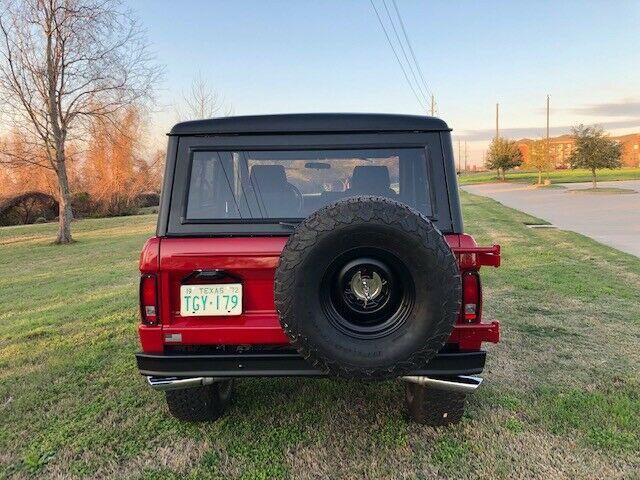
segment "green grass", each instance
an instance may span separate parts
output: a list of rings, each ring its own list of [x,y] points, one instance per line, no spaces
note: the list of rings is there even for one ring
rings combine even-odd
[[[409,423],[404,416],[401,385],[396,382],[372,383],[300,379],[245,380],[237,384],[235,401],[220,422],[196,425],[180,423],[167,415],[162,395],[149,389],[137,372],[133,356],[137,345],[137,259],[140,248],[155,226],[153,215],[79,221],[73,224],[77,243],[62,248],[51,245],[55,224],[0,228],[0,478],[226,478],[249,479],[324,478],[511,478],[515,477],[632,478],[640,470],[640,368],[640,316],[640,260],[573,233],[525,226],[541,221],[484,198],[462,194],[467,229],[483,244],[500,243],[503,247],[503,265],[500,269],[484,268],[485,318],[502,320],[502,342],[490,348],[484,385],[470,400],[463,424],[438,430]]]
[[[595,188],[584,188],[572,189],[568,190],[568,193],[572,193],[601,194],[634,194],[639,192],[631,189],[618,188],[612,187],[597,187]]]
[[[588,182],[592,182],[592,175],[590,170],[585,169],[565,170],[556,170],[543,174],[543,180],[547,178],[551,179],[552,183],[565,183]],[[640,180],[640,168],[621,168],[623,169],[610,170],[606,169],[597,171],[597,177],[598,181]],[[459,176],[459,184],[464,185],[497,182],[496,171],[490,172],[466,173]],[[535,171],[513,171],[507,172],[506,179],[511,182],[526,183],[535,184],[538,180],[538,173]]]

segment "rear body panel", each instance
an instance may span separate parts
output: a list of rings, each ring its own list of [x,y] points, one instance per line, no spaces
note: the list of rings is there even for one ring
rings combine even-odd
[[[141,325],[139,330],[143,351],[149,353],[162,353],[167,346],[186,345],[287,345],[289,341],[281,327],[274,302],[274,275],[280,254],[288,237],[248,237],[202,238],[155,238],[149,241],[141,254],[140,266],[142,273],[156,273],[159,284],[159,326]],[[197,270],[215,270],[223,270],[240,279],[244,290],[242,314],[237,316],[196,316],[181,317],[180,312],[180,287],[184,279]],[[469,235],[447,235],[446,239],[458,258],[463,271],[477,271],[481,265],[499,265],[499,250],[475,247],[475,241]],[[449,342],[457,345],[460,350],[478,350],[483,341],[498,342],[498,322],[483,324],[464,324],[462,318],[452,332]]]
[[[161,283],[167,287],[163,292],[163,307],[161,316],[164,334],[182,334],[182,344],[283,344],[288,342],[278,322],[273,295],[274,274],[278,259],[286,241],[286,237],[240,237],[236,238],[207,238],[163,239],[161,245],[162,256],[160,261]],[[242,314],[238,316],[206,317],[181,317],[179,292],[182,279],[197,269],[207,270],[212,269],[224,270],[239,278],[243,285],[243,297]]]

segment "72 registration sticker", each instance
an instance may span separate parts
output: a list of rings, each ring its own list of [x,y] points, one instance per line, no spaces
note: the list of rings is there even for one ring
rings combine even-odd
[[[228,284],[190,285],[183,285],[180,287],[181,305],[181,316],[230,316],[242,314],[242,284],[238,283],[232,283]]]

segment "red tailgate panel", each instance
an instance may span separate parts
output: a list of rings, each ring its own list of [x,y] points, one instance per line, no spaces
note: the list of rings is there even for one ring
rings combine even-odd
[[[273,292],[274,274],[280,254],[288,237],[236,237],[232,238],[162,238],[160,246],[160,314],[161,326],[140,328],[140,333],[144,352],[161,351],[162,344],[187,345],[200,345],[285,344],[289,343],[280,325],[275,307]],[[183,278],[198,269],[206,270],[221,269],[240,278],[243,284],[243,313],[237,316],[195,317],[180,317],[180,285]],[[460,343],[466,349],[477,349],[482,341],[497,341],[498,325],[494,323],[455,327],[450,339],[452,343]],[[446,235],[447,241],[455,252],[462,250],[463,259],[472,252],[475,243],[469,235]],[[472,262],[463,261],[463,268],[477,269],[483,264],[491,264],[476,260],[475,254]],[[497,256],[494,264],[499,262],[499,248],[485,254]],[[180,340],[168,340],[180,334]],[[164,340],[160,342],[160,329]],[[483,255],[489,250],[483,249]]]
[[[163,239],[161,245],[161,259],[160,264],[163,302],[161,312],[164,334],[178,333],[182,335],[182,344],[285,344],[289,342],[280,326],[275,308],[273,292],[274,273],[281,252],[286,242],[286,237],[244,237],[240,238],[213,238]],[[240,278],[243,284],[243,313],[237,316],[217,317],[180,317],[180,281],[192,272],[199,269],[221,269]]]

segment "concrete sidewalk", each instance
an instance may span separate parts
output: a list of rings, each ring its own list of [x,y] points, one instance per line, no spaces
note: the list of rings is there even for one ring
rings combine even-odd
[[[536,189],[523,184],[511,183],[495,183],[491,184],[471,185],[461,187],[467,192],[492,198],[505,205],[545,220],[562,229],[578,232],[620,250],[640,257],[640,193],[630,194],[604,193],[570,193],[570,190],[589,188],[591,183],[562,184],[565,188],[544,188]],[[640,192],[640,181],[599,182],[597,187],[610,187],[630,189]]]

